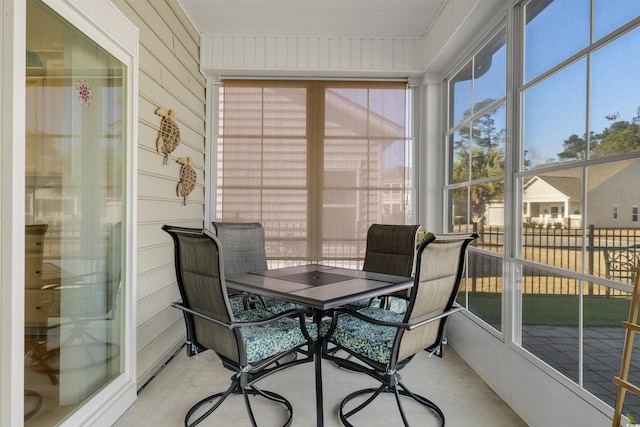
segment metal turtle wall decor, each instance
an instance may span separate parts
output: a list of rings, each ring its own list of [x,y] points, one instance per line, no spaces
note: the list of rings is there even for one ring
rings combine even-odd
[[[165,155],[164,164],[168,166],[170,159],[170,155],[180,143],[180,131],[176,121],[175,123],[176,114],[174,110],[169,110],[162,108],[156,108],[155,114],[163,117],[160,125],[159,134],[156,144],[157,153]]]
[[[195,171],[192,166],[192,157],[182,157],[177,160],[177,163],[181,164],[180,173],[180,181],[177,187],[177,195],[183,197],[183,203],[186,207],[188,199],[188,196],[192,191],[195,187],[196,181],[197,176]]]

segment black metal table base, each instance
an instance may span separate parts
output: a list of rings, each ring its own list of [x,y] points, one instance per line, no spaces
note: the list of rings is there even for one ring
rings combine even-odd
[[[441,427],[445,427],[445,421],[444,414],[437,405],[428,399],[420,395],[413,393],[405,387],[402,383],[398,382],[398,385],[391,387],[382,384],[379,388],[372,388],[362,389],[352,393],[347,396],[341,401],[339,414],[340,419],[345,426],[350,427],[354,427],[347,419],[362,410],[372,402],[382,393],[390,393],[394,394],[401,418],[405,427],[409,427],[409,423],[401,403],[401,396],[409,397],[413,399],[417,402],[429,408],[441,421]],[[347,404],[352,400],[360,396],[368,395],[371,394],[364,402],[346,413],[344,411]]]
[[[215,411],[229,395],[236,394],[242,395],[244,399],[246,409],[253,427],[258,427],[249,400],[249,395],[261,396],[267,399],[283,405],[287,410],[289,415],[282,427],[287,427],[291,425],[293,414],[293,409],[291,403],[281,395],[271,391],[262,390],[252,385],[249,389],[242,389],[235,381],[227,391],[214,394],[203,399],[194,405],[187,413],[185,420],[185,427],[191,427],[195,426],[201,422]],[[208,404],[212,406],[203,413],[193,420],[191,419],[196,417],[196,412]]]

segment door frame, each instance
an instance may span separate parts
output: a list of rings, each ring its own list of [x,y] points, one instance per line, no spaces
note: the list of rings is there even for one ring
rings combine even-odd
[[[24,285],[25,139],[25,65],[26,8],[24,0],[0,0],[0,44],[2,48],[0,59],[1,94],[0,101],[0,196],[2,200],[0,211],[0,425],[23,425],[24,404],[23,400],[24,378]],[[138,95],[138,28],[129,21],[121,11],[108,0],[41,0],[58,14],[127,66],[127,103],[125,204],[126,210],[123,222],[126,227],[125,251],[126,257],[123,267],[124,295],[124,341],[123,372],[65,419],[61,426],[84,425],[112,425],[136,399],[136,356],[135,335],[136,219]]]

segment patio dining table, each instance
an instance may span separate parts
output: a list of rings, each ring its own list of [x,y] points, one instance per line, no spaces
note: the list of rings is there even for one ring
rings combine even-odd
[[[314,318],[319,328],[322,318],[331,310],[359,300],[372,298],[407,289],[413,285],[413,278],[334,267],[318,264],[305,265],[226,276],[227,286],[235,289],[264,296],[277,298],[307,306],[315,311]],[[318,339],[313,345],[316,391],[317,427],[324,426],[323,410],[322,362],[322,340]]]

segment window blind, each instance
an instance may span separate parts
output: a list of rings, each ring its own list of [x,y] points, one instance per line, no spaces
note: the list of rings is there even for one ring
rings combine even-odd
[[[270,260],[288,262],[311,261],[357,266],[364,256],[367,229],[371,223],[405,224],[413,222],[412,202],[413,186],[412,178],[413,141],[410,123],[410,93],[405,82],[283,81],[227,80],[220,91],[220,133],[218,141],[217,209],[216,219],[220,221],[259,221],[264,225],[267,241],[267,255]]]

